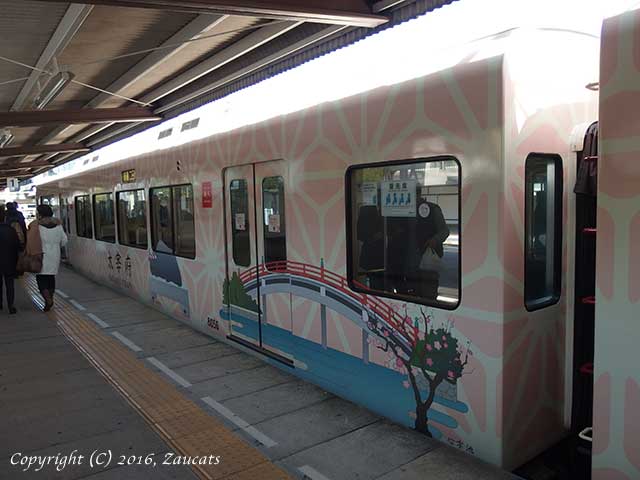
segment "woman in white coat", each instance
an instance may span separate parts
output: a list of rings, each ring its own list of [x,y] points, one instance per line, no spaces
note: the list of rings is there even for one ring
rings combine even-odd
[[[45,301],[44,311],[49,311],[53,305],[53,299],[55,291],[55,277],[58,272],[61,254],[61,248],[67,244],[67,237],[58,219],[53,218],[53,211],[49,205],[39,205],[37,208],[38,224],[38,228],[42,245],[42,269],[36,276],[38,287]]]

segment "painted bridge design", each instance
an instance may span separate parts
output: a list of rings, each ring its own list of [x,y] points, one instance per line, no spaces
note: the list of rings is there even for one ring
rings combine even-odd
[[[394,310],[386,303],[375,297],[355,292],[350,289],[346,278],[325,268],[293,261],[279,261],[259,265],[244,271],[239,275],[246,291],[250,296],[256,297],[258,283],[261,296],[276,293],[289,293],[306,298],[338,313],[358,325],[363,330],[363,348],[369,331],[367,323],[372,322],[382,327],[381,330],[388,333],[409,356],[418,334],[418,329],[409,321]]]

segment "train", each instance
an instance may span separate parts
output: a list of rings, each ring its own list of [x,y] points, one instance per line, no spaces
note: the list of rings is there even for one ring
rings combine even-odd
[[[52,205],[70,235],[66,255],[74,269],[157,308],[201,332],[226,342],[387,418],[506,469],[515,469],[569,436],[580,442],[587,465],[579,478],[612,479],[640,478],[640,373],[632,359],[640,334],[637,322],[640,297],[640,142],[640,89],[640,10],[604,20],[601,38],[559,29],[517,29],[472,42],[413,79],[274,116],[224,131],[197,117],[169,120],[158,133],[139,133],[132,141],[152,145],[148,152],[131,154],[121,147],[107,164],[88,167],[73,175],[45,177],[37,186],[38,202]],[[186,135],[195,123],[200,136],[165,149],[166,136]]]

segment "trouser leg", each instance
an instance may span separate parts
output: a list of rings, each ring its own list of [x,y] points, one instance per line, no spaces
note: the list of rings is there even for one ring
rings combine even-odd
[[[9,308],[14,307],[15,297],[15,291],[14,278],[10,277],[4,277],[4,281],[6,290],[7,302]]]
[[[2,275],[0,275],[0,307],[2,307],[3,303],[4,294],[3,290],[3,280],[4,276]]]
[[[44,286],[45,280],[44,279],[45,275],[41,275],[37,274],[36,276],[36,280],[38,288],[38,289],[41,293],[46,289],[45,284]]]

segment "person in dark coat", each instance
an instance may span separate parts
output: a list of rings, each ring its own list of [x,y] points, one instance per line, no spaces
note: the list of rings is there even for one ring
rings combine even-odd
[[[17,274],[16,268],[20,246],[18,236],[13,227],[6,223],[6,212],[3,204],[0,208],[0,309],[2,308],[3,292],[3,282],[6,290],[6,296],[8,309],[10,314],[15,314],[16,310],[14,304],[15,299],[14,280]]]
[[[5,220],[2,222],[10,225],[15,229],[18,234],[21,246],[21,249],[24,249],[26,241],[26,235],[27,231],[25,219],[23,214],[17,208],[18,206],[16,202],[7,202],[6,207]]]

